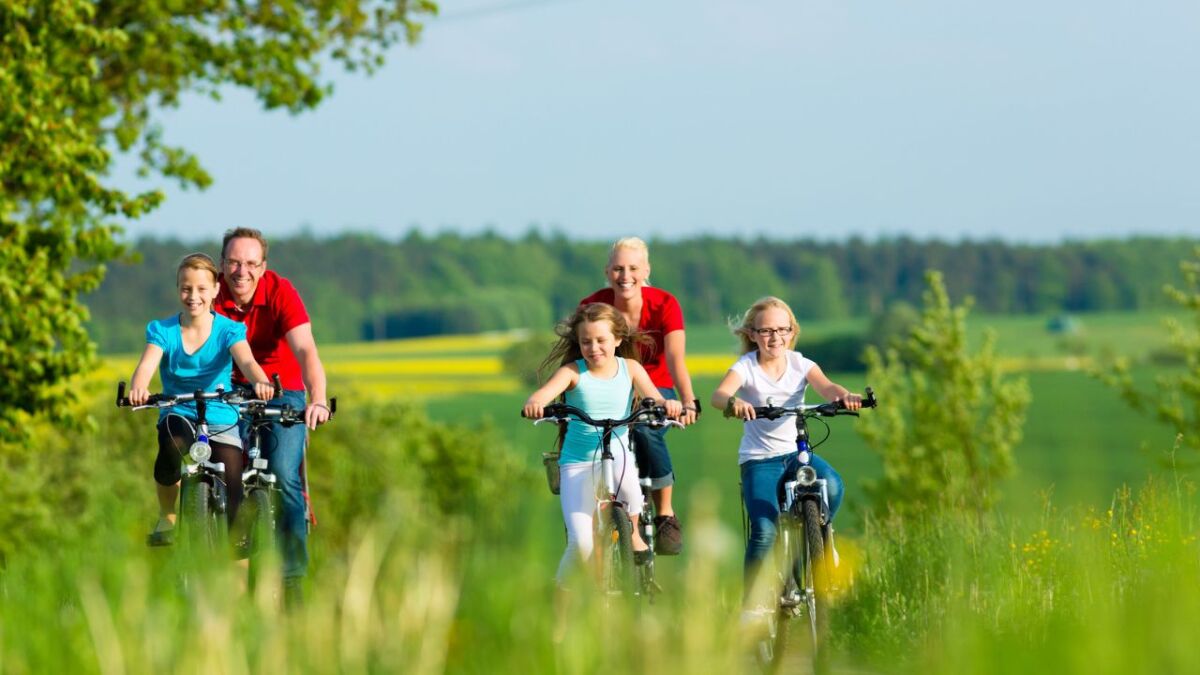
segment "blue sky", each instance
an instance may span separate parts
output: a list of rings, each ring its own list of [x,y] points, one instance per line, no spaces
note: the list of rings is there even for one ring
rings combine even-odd
[[[1138,233],[1200,235],[1200,4],[1179,0],[970,3],[959,1],[864,2],[853,0],[445,0],[418,45],[393,48],[386,66],[373,77],[331,72],[336,91],[318,110],[298,116],[263,112],[249,95],[230,91],[220,104],[194,98],[162,116],[167,139],[196,151],[217,182],[205,192],[169,190],[167,204],[127,230],[206,239],[239,224],[278,235],[306,228],[319,235],[350,229],[397,236],[412,228],[519,234],[534,226],[592,240],[634,234],[675,238],[705,233],[839,239],[850,235],[1047,242]],[[116,177],[129,188],[143,188],[123,165]]]

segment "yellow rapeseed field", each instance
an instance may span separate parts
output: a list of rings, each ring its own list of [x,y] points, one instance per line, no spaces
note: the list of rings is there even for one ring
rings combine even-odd
[[[505,372],[502,354],[510,345],[524,337],[523,332],[428,337],[385,341],[322,345],[320,353],[328,375],[332,394],[353,390],[359,395],[388,398],[447,396],[475,393],[510,393],[522,388],[519,379]],[[1068,357],[1007,357],[1002,359],[1002,367],[1007,371],[1052,370],[1075,370],[1086,366],[1084,360]],[[687,361],[690,374],[700,377],[724,375],[737,356],[730,353],[699,353],[689,355]],[[135,354],[105,356],[94,378],[107,382],[128,379],[137,361]]]

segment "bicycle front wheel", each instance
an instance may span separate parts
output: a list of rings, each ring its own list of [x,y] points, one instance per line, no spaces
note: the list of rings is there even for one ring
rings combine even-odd
[[[805,559],[803,586],[806,598],[806,606],[811,630],[813,653],[819,655],[828,631],[829,575],[830,571],[825,542],[825,531],[821,524],[820,511],[817,501],[809,500],[803,503],[803,516]]]
[[[211,506],[212,490],[208,483],[197,479],[185,479],[181,486],[181,531],[190,555],[210,555],[216,544],[216,533],[212,524],[213,519]]]
[[[609,595],[630,594],[634,586],[634,562],[632,546],[632,523],[624,507],[618,503],[612,503],[601,509],[600,525],[595,544],[595,549],[600,567],[600,580],[602,592]]]
[[[261,577],[269,560],[273,559],[276,553],[276,506],[270,490],[261,488],[251,490],[249,501],[253,510],[253,519],[250,525],[249,540],[249,559],[251,580],[256,581]]]

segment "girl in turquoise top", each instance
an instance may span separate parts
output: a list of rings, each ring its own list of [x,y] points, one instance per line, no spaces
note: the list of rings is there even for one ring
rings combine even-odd
[[[535,419],[542,417],[544,407],[564,392],[567,403],[579,408],[595,419],[618,419],[630,414],[633,392],[666,407],[669,417],[679,417],[683,406],[676,400],[663,401],[643,367],[636,360],[636,336],[620,312],[605,303],[593,303],[581,307],[556,327],[560,339],[543,364],[562,364],[542,387],[532,393],[523,408],[524,417]],[[560,563],[556,579],[561,588],[575,566],[589,558],[593,549],[593,520],[597,505],[596,493],[601,477],[598,468],[600,431],[572,419],[568,424],[560,461],[560,494],[562,511],[567,530],[567,545]],[[648,548],[638,534],[637,521],[642,499],[635,461],[623,430],[611,438],[615,474],[621,478],[617,497],[626,504],[633,521],[633,547],[636,555]]]
[[[166,394],[184,394],[196,391],[215,392],[218,388],[231,389],[231,368],[234,360],[253,382],[256,395],[265,401],[274,397],[274,390],[265,373],[253,358],[243,325],[214,314],[212,307],[218,288],[218,270],[212,259],[201,252],[185,256],[177,270],[177,284],[183,311],[172,317],[150,322],[147,327],[147,344],[131,378],[129,400],[136,406],[148,401],[151,379],[161,363],[162,390]],[[160,513],[159,521],[147,539],[151,546],[170,544],[176,519],[176,502],[179,490],[181,458],[193,440],[197,414],[193,402],[162,411],[158,425],[159,452],[154,470]],[[226,404],[214,402],[207,408],[206,420],[209,424],[213,461],[225,463],[225,479],[228,490],[228,520],[232,523],[242,496],[241,474],[243,461],[237,411]]]

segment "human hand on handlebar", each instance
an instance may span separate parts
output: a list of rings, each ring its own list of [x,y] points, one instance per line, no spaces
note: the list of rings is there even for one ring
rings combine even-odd
[[[131,405],[138,406],[145,404],[149,399],[150,393],[147,387],[132,387],[128,393],[128,399]]]
[[[660,403],[666,411],[667,416],[672,419],[679,419],[683,412],[683,407],[680,401],[673,399],[666,399]],[[688,422],[682,422],[686,425]]]
[[[862,407],[862,398],[859,394],[851,393],[847,393],[846,395],[833,399],[833,403],[842,405],[846,410],[853,411],[859,411]]]
[[[544,410],[545,404],[532,397],[530,397],[523,406],[521,415],[528,419],[541,419],[544,415]]]
[[[728,402],[725,412],[725,417],[733,417],[749,421],[756,419],[756,413],[753,405],[737,397],[731,397]]]
[[[273,384],[269,381],[264,380],[264,381],[255,382],[252,387],[255,395],[258,399],[265,401],[269,401],[275,397],[275,389]]]
[[[305,426],[310,430],[314,430],[320,425],[328,421],[331,415],[331,411],[327,403],[314,401],[308,404],[305,409]]]

